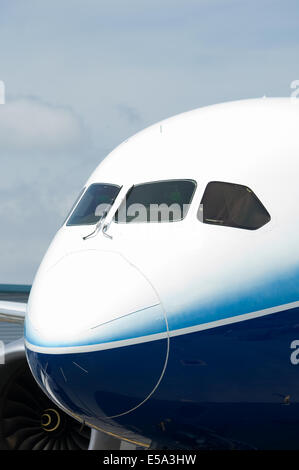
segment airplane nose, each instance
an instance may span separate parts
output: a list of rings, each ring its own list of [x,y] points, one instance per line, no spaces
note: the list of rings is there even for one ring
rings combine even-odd
[[[166,315],[157,292],[152,284],[137,267],[129,262],[119,253],[96,250],[75,252],[65,256],[49,269],[41,269],[36,278],[30,296],[25,327],[25,336],[28,361],[34,376],[44,390],[56,403],[85,421],[94,424],[104,417],[113,417],[128,413],[149,398],[160,382],[166,367],[169,343]]]

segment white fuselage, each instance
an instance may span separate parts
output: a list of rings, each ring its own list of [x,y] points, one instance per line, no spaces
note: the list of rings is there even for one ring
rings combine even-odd
[[[299,222],[297,205],[299,197],[298,174],[299,141],[298,137],[299,103],[296,99],[258,99],[217,105],[185,113],[163,121],[137,134],[120,145],[100,164],[85,184],[85,192],[94,183],[118,185],[121,189],[105,219],[106,229],[100,228],[95,235],[85,239],[96,227],[91,225],[62,226],[55,237],[36,275],[29,301],[25,337],[28,350],[49,357],[60,355],[76,354],[80,358],[79,354],[120,350],[120,361],[129,346],[149,344],[164,339],[167,346],[161,355],[161,363],[147,389],[142,391],[134,409],[150,398],[161,382],[166,371],[173,338],[262,317],[298,307],[299,299],[297,276],[299,253],[297,238]],[[114,214],[131,187],[146,183],[173,180],[192,180],[197,184],[185,219],[171,223],[115,223]],[[235,184],[250,188],[270,214],[271,220],[256,230],[252,230],[201,222],[199,214],[201,201],[208,184],[215,181]],[[132,409],[128,406],[121,411],[126,414]]]

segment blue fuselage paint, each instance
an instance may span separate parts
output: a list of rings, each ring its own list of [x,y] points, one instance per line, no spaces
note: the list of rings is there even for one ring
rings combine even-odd
[[[299,367],[291,363],[291,343],[299,337],[299,307],[294,309],[193,333],[171,337],[168,364],[161,383],[153,395],[140,406],[138,406],[152,390],[163,368],[166,346],[166,339],[108,350],[71,354],[49,354],[27,351],[32,371],[38,382],[64,407],[87,422],[100,427],[112,416],[115,423],[159,442],[170,442],[172,446],[177,442],[188,447],[195,448],[256,448],[299,449],[299,443],[296,430],[299,419]]]

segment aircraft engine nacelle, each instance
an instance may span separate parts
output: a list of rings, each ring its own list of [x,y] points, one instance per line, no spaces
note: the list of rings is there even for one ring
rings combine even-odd
[[[33,378],[26,359],[23,339],[5,345],[4,355],[6,364],[0,364],[0,450],[67,450],[86,449],[90,448],[91,430],[63,412],[44,394]]]

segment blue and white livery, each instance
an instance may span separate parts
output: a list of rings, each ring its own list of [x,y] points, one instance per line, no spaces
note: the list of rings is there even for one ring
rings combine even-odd
[[[25,336],[28,361],[34,377],[49,397],[65,411],[88,425],[147,447],[151,441],[171,447],[183,445],[196,448],[299,448],[297,425],[299,417],[299,367],[296,360],[299,336],[299,264],[298,227],[299,104],[296,99],[270,99],[266,98],[222,104],[199,109],[167,119],[140,132],[120,145],[101,163],[88,180],[66,222],[57,233],[38,271],[30,295],[25,323]],[[173,215],[169,221],[160,214],[156,220],[147,219],[149,204],[172,203],[185,207],[181,216]],[[122,206],[131,200],[133,204],[123,220],[119,216]],[[137,202],[145,207],[145,216],[133,206]],[[107,211],[98,207],[107,203]]]

